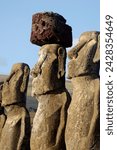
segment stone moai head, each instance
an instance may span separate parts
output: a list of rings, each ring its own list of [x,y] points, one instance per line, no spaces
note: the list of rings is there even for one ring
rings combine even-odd
[[[78,44],[69,51],[68,54],[69,58],[71,59],[68,65],[68,78],[71,78],[84,75],[91,75],[95,74],[95,75],[99,76],[100,58],[100,32],[92,31],[90,32],[85,32],[80,36]]]
[[[60,45],[58,44],[46,44],[41,47],[39,51],[39,57],[38,61],[34,67],[31,72],[31,74],[33,77],[34,78],[32,84],[32,95],[40,95],[48,92],[54,90],[65,87],[65,69],[66,53],[66,49]]]
[[[6,80],[3,85],[2,92],[2,105],[4,106],[13,104],[18,103],[20,103],[25,104],[26,102],[26,94],[28,82],[29,77],[30,69],[28,65],[24,63],[16,63],[18,64],[14,64],[12,68],[11,72],[9,76]]]

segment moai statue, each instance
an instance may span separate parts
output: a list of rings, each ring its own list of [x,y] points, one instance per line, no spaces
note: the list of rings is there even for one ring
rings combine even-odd
[[[68,52],[69,58],[71,59],[68,65],[68,77],[72,79],[71,80],[73,85],[73,91],[72,100],[70,106],[68,110],[68,115],[65,133],[65,139],[67,150],[99,150],[100,148],[99,144],[100,138],[99,136],[100,130],[99,116],[100,112],[99,108],[100,92],[99,70],[100,60],[99,56],[100,46],[100,33],[98,32],[84,32],[80,37],[78,44],[74,47]]]
[[[61,34],[58,36],[55,31],[55,35],[53,32],[54,31],[53,28],[49,28],[47,31],[52,33],[54,37],[51,39],[50,34],[45,35],[44,44],[40,49],[39,52],[39,57],[38,61],[34,67],[31,72],[32,78],[33,76],[32,87],[32,95],[35,96],[38,101],[38,108],[35,116],[33,121],[33,125],[31,133],[31,150],[66,150],[64,135],[65,137],[65,129],[67,117],[67,110],[70,103],[70,96],[68,92],[65,87],[65,70],[66,52],[65,45],[69,45],[68,43],[66,44],[65,41],[62,41],[65,44],[59,44],[61,43]],[[61,26],[63,23],[63,29],[65,25],[63,17],[57,14],[51,13],[43,13],[45,14],[39,13],[41,14],[36,15],[38,21],[39,18],[37,17],[41,16],[42,20],[44,19],[46,25],[50,23],[48,20],[56,22],[60,22]],[[57,44],[56,38],[60,39],[58,43]],[[38,27],[40,27],[40,20],[38,23]],[[39,36],[40,32],[37,32],[37,37]],[[39,44],[39,40],[37,40],[37,45]],[[60,20],[58,19],[60,16]],[[62,28],[60,25],[60,29]],[[32,39],[35,37],[31,37]],[[49,40],[50,38],[50,42],[49,44]],[[59,26],[56,27],[59,28]],[[48,38],[45,37],[48,36]]]
[[[1,106],[2,98],[2,87],[4,82],[0,82],[0,139],[1,137],[1,133],[4,126],[6,120],[6,116],[4,112],[4,107]]]
[[[37,149],[40,150],[44,149],[51,150],[61,150],[59,149],[65,150],[64,133],[66,123],[67,115],[67,111],[70,101],[70,96],[65,87],[65,66],[66,52],[65,48],[61,47],[61,45],[57,44],[48,44],[41,47],[40,52],[40,56],[38,61],[34,68],[33,68],[31,73],[34,78],[32,82],[32,95],[35,96],[39,103],[38,104],[38,108],[36,114],[34,118],[32,131],[31,136],[31,149],[33,150]],[[43,51],[47,52],[47,54],[45,58],[43,58],[44,60],[42,64]]]
[[[30,70],[28,65],[24,63],[18,63],[13,65],[11,73],[4,83],[3,85],[2,92],[2,106],[4,106],[7,114],[7,119],[3,128],[1,137],[0,142],[0,149],[3,150],[29,150],[30,148],[30,119],[29,114],[25,106],[26,104],[26,94],[29,75]]]

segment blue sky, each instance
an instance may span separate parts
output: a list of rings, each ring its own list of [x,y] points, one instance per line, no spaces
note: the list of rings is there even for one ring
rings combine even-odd
[[[100,31],[100,1],[98,0],[57,0],[8,0],[0,0],[0,54],[0,74],[9,74],[12,66],[15,63],[20,62],[24,62],[28,64],[29,64],[30,68],[32,68],[36,62],[38,57],[37,53],[38,53],[39,48],[40,47],[35,45],[30,42],[31,26],[32,22],[32,15],[38,12],[49,11],[57,12],[58,13],[64,16],[67,21],[67,25],[68,24],[72,27],[73,37],[74,41],[79,38],[79,37],[82,32],[96,30]]]

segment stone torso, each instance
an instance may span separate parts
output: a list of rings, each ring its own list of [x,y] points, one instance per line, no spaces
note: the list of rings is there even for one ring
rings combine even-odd
[[[11,109],[13,110],[9,110],[7,117],[7,119],[4,127],[2,131],[2,135],[1,138],[2,140],[0,142],[0,149],[5,150],[22,150],[27,148],[27,150],[29,150],[29,144],[30,146],[29,142],[30,130],[29,125],[30,121],[28,112],[27,111],[24,107],[20,107],[19,105],[19,108],[16,104],[16,106],[13,106],[13,108],[9,108],[7,109]],[[27,128],[28,132],[26,130]],[[12,106],[7,106],[10,107]],[[26,141],[27,139],[27,143]]]
[[[99,79],[94,79],[90,77],[85,77],[87,76],[84,77],[74,78],[72,79],[73,89],[73,93],[72,100],[70,106],[68,110],[68,119],[69,123],[66,129],[66,134],[67,148],[70,150],[91,150],[91,147],[96,144],[95,143],[97,139],[95,137],[100,135],[95,135],[96,130],[96,124],[98,120],[99,122]]]
[[[56,93],[44,95],[39,96],[38,99],[39,102],[37,111],[33,122],[34,126],[32,130],[32,139],[31,141],[32,149],[36,149],[43,150],[43,149],[50,150],[60,150],[60,149],[64,150],[65,148],[64,138],[63,134],[64,134],[66,120],[67,114],[66,109],[67,111],[70,102],[70,98],[69,95],[65,89],[64,91]],[[36,144],[34,143],[37,142]]]

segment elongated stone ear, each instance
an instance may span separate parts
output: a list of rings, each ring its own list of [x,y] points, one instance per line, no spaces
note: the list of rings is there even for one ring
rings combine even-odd
[[[28,83],[29,76],[30,72],[30,69],[28,65],[27,64],[24,68],[23,72],[23,76],[22,83],[20,87],[20,91],[22,92],[26,92],[27,87]]]
[[[66,55],[66,51],[63,47],[59,47],[58,50],[58,78],[62,78],[60,77],[64,76],[65,72],[65,63]]]
[[[99,75],[100,67],[100,35],[98,35],[97,46],[95,54],[93,60],[93,65],[94,63],[93,68],[94,72],[98,75]]]

